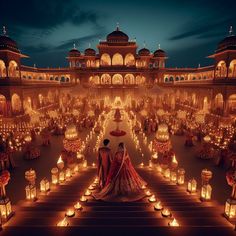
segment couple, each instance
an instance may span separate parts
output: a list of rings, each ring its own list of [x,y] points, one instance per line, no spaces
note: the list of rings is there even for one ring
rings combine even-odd
[[[114,158],[112,159],[111,149],[108,146],[109,142],[108,138],[103,141],[104,147],[99,148],[98,155],[98,173],[100,192],[94,193],[94,199],[115,202],[123,202],[136,201],[141,199],[146,196],[142,188],[147,184],[138,174],[135,170],[132,164],[128,153],[125,147],[124,143],[119,143],[117,152],[115,154]]]

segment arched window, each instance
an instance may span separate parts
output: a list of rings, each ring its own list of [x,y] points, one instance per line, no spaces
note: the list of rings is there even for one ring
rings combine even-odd
[[[232,115],[233,112],[235,115],[236,111],[236,94],[233,94],[229,96],[228,101],[228,105],[229,111]]]
[[[175,81],[179,81],[179,77],[177,76],[175,79]]]
[[[132,66],[136,65],[135,64],[135,58],[133,54],[129,53],[125,56],[125,64],[127,67]]]
[[[136,75],[136,84],[141,85],[139,84],[144,84],[146,80],[147,79],[143,76],[138,75],[137,77]]]
[[[227,70],[225,61],[220,61],[217,65],[216,70],[216,74],[215,72],[216,77],[221,77],[219,78],[226,77],[227,73]]]
[[[135,79],[133,74],[126,74],[124,78],[124,84],[134,84],[135,83]]]
[[[19,69],[17,63],[13,60],[9,62],[8,71],[8,73],[9,77],[19,77]]]
[[[101,84],[111,84],[111,76],[108,74],[103,74],[101,77]]]
[[[121,54],[117,53],[113,55],[112,60],[112,65],[114,66],[123,65],[123,58]]]
[[[0,60],[0,78],[6,77],[6,68],[5,64],[3,60]]]
[[[229,67],[229,77],[231,77],[236,78],[236,59],[235,59],[231,61]]]
[[[173,82],[174,80],[175,79],[171,76],[169,79],[170,82]]]
[[[114,74],[116,75],[113,75],[112,80],[112,84],[123,84],[123,79],[122,75],[118,74]]]
[[[7,113],[6,98],[4,95],[0,95],[0,114],[1,116],[5,116]]]
[[[111,58],[109,54],[105,53],[103,54],[102,55],[100,61],[101,66],[111,66]]]
[[[61,82],[65,82],[66,80],[64,76],[62,76],[60,80]]]
[[[168,78],[166,76],[165,81],[165,82],[169,82]]]
[[[21,111],[22,107],[22,105],[21,100],[18,94],[14,93],[12,96],[11,101],[12,105],[12,109],[13,113],[17,114],[18,113]]]

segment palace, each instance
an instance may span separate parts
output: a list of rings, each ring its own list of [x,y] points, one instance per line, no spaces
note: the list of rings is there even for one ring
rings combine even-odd
[[[198,108],[208,110],[219,115],[235,114],[236,110],[236,89],[235,85],[236,73],[236,37],[233,33],[232,26],[230,29],[229,35],[219,43],[214,54],[210,55],[209,58],[213,58],[215,62],[212,66],[193,68],[166,68],[165,63],[168,58],[165,51],[159,48],[153,53],[145,47],[137,51],[138,46],[135,40],[130,40],[128,36],[117,27],[116,30],[107,35],[106,40],[100,41],[97,46],[98,52],[89,47],[82,53],[75,47],[69,51],[67,58],[69,65],[67,68],[41,68],[25,66],[21,64],[21,59],[29,57],[20,51],[15,41],[8,36],[4,27],[3,33],[0,37],[0,116],[5,117],[10,117],[24,114],[27,108],[37,109],[58,102],[60,87],[66,88],[80,84],[87,88],[104,88],[109,89],[118,88],[123,89],[130,88],[137,88],[141,85],[151,86],[155,85],[172,88],[172,92],[162,98],[171,104],[176,102],[180,102]]]

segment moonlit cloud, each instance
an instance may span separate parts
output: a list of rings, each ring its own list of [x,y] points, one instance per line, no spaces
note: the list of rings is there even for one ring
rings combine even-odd
[[[1,12],[0,25],[7,25],[9,35],[18,42],[20,49],[31,57],[31,58],[23,62],[32,65],[34,62],[40,66],[64,66],[68,64],[65,58],[68,52],[72,47],[74,42],[82,52],[91,43],[92,47],[95,48],[99,39],[104,39],[108,33],[114,30],[118,21],[122,30],[129,35],[130,38],[136,38],[139,48],[143,46],[144,40],[148,48],[152,51],[156,50],[158,43],[168,53],[169,59],[167,65],[176,67],[195,66],[199,63],[206,65],[213,62],[205,58],[215,50],[217,43],[226,36],[229,26],[235,24],[236,20],[235,12],[236,2],[229,0],[215,0],[215,2],[203,0],[193,1],[181,0],[177,1],[171,0],[149,0],[145,1],[133,0],[128,1],[126,0],[112,1],[104,0],[67,0],[26,0],[22,1],[3,1],[1,4]]]

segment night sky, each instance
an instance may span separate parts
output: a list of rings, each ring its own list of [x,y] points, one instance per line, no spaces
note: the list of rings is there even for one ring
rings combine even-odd
[[[207,56],[214,52],[218,42],[228,35],[229,27],[231,25],[236,29],[236,1],[222,0],[209,1],[203,0],[189,1],[191,0],[180,0],[176,1],[166,0],[148,0],[142,1],[136,0],[130,1],[121,0],[117,1],[107,0],[27,0],[21,1],[17,0],[11,1],[1,1],[1,6],[0,25],[6,25],[8,35],[15,40],[16,40],[22,52],[30,56],[30,59],[24,60],[24,64],[31,65],[35,64],[40,67],[53,67],[66,66],[67,62],[65,58],[69,50],[73,47],[74,42],[81,52],[90,44],[94,49],[98,43],[99,39],[105,39],[107,34],[114,30],[118,21],[120,29],[129,35],[130,39],[136,38],[140,49],[142,48],[145,40],[146,45],[152,52],[157,49],[157,45],[160,43],[162,49],[166,51],[169,57],[167,65],[173,67],[197,67],[199,63],[203,66],[213,63]]]

